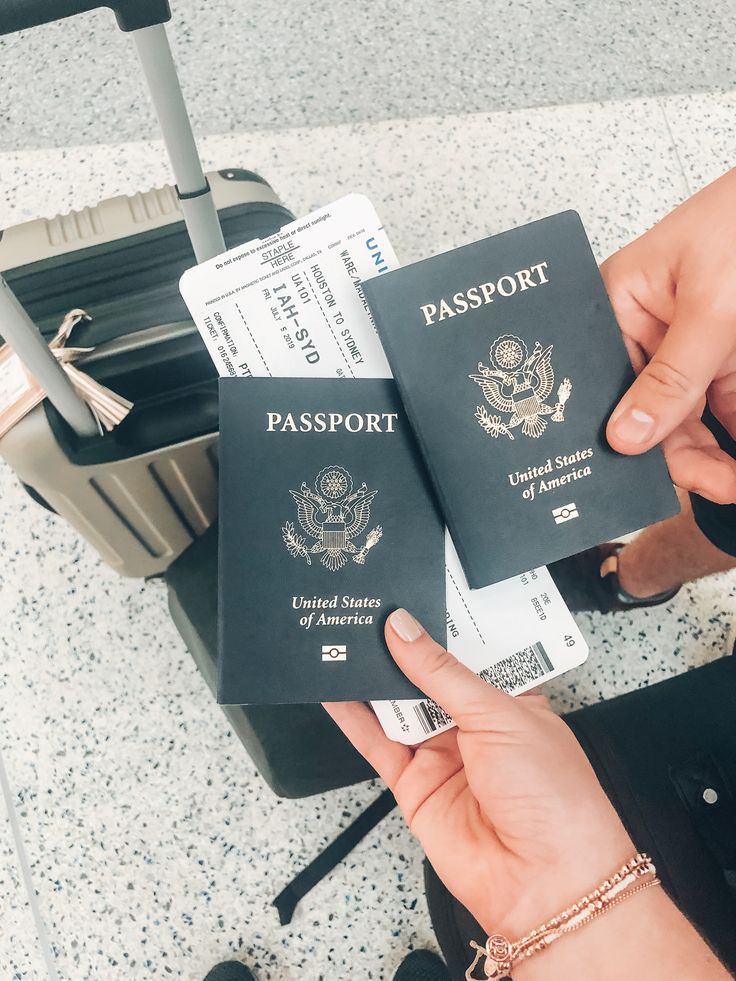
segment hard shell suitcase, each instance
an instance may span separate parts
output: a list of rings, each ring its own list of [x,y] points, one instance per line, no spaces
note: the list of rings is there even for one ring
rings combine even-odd
[[[0,240],[0,270],[48,341],[68,309],[84,306],[94,319],[76,326],[70,343],[94,349],[75,363],[89,375],[135,403],[130,416],[111,433],[79,440],[48,401],[36,407],[0,440],[0,452],[34,496],[69,521],[118,573],[135,576],[156,575],[213,521],[217,504],[215,447],[218,427],[216,373],[179,294],[178,278],[194,262],[174,187],[164,187],[130,197],[113,198],[79,214],[29,222],[6,231]],[[228,246],[270,234],[292,217],[268,185],[249,172],[234,168],[207,175]]]
[[[0,35],[98,6],[112,6],[122,29],[133,32],[152,92],[178,184],[127,197],[119,197],[68,215],[25,223],[0,234],[0,333],[41,383],[48,397],[0,440],[0,453],[13,466],[33,496],[77,527],[116,570],[127,575],[165,574],[171,613],[208,684],[214,683],[216,648],[217,556],[216,496],[217,374],[177,290],[184,268],[248,239],[268,237],[293,218],[267,184],[255,174],[235,168],[202,175],[161,24],[169,15],[168,3],[157,0],[0,0]],[[225,707],[226,715],[271,787],[281,796],[298,797],[372,778],[373,772],[320,706]],[[76,363],[85,372],[135,403],[130,415],[112,433],[100,437],[48,350],[48,343],[69,308],[85,307],[95,318],[74,328],[71,344],[94,349]]]
[[[250,239],[268,236],[293,217],[259,175],[235,167],[203,175],[162,23],[170,17],[168,2],[131,0],[105,4],[82,0],[0,0],[0,34],[101,6],[113,6],[121,28],[133,34],[178,182],[176,187],[157,188],[129,197],[115,197],[90,208],[49,220],[39,219],[5,230],[0,237],[0,331],[49,396],[0,439],[0,452],[36,499],[63,517],[93,544],[103,559],[124,576],[157,575],[212,523],[216,514],[216,440],[218,427],[216,373],[178,292],[180,274],[194,263]],[[92,349],[74,363],[87,374],[135,404],[128,417],[110,433],[99,435],[85,404],[81,402],[46,346],[67,312],[81,306],[94,318],[75,327],[69,344]]]

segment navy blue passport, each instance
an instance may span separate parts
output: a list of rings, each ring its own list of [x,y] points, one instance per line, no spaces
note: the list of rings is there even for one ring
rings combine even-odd
[[[221,378],[220,383],[219,703],[227,704],[307,703],[328,700],[373,700],[417,697],[418,691],[396,667],[382,638],[386,616],[399,605],[408,608],[436,638],[445,637],[445,596],[444,529],[423,464],[393,381],[378,379]]]
[[[637,458],[618,455],[606,444],[605,427],[611,412],[635,376],[579,215],[570,210],[383,275],[364,284],[364,291],[435,487],[441,507],[471,587],[478,588],[565,557],[673,515],[680,508],[659,447]]]

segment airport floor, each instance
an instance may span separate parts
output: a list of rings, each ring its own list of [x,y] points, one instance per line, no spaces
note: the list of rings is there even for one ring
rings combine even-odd
[[[736,40],[724,4],[718,0],[650,0],[645,6],[624,0],[526,0],[427,0],[397,4],[391,0],[351,3],[317,0],[296,5],[252,0],[171,0],[170,36],[197,132],[203,135],[388,120],[726,90],[736,88]],[[1,149],[28,149],[153,138],[157,132],[129,40],[116,30],[112,12],[105,9],[0,40],[3,91]]]
[[[200,980],[216,961],[232,956],[253,965],[261,981],[389,979],[410,947],[435,946],[421,886],[421,852],[395,812],[302,902],[290,927],[281,927],[270,901],[290,877],[381,791],[374,783],[299,801],[278,800],[267,788],[219,711],[167,614],[163,587],[115,577],[76,533],[32,503],[4,463],[0,473],[0,978],[72,981],[152,977]],[[278,127],[276,114],[241,115],[234,99],[232,126],[220,119],[200,144],[208,167],[244,166],[262,173],[297,215],[357,189],[372,198],[403,261],[415,260],[567,207],[580,211],[599,259],[640,233],[681,200],[732,165],[736,94],[714,90],[662,96],[650,76],[638,81],[655,96],[620,99],[621,90],[557,89],[555,100],[528,95],[529,106],[507,108],[499,95],[494,111],[459,112],[458,92],[423,114],[420,77],[408,111],[375,118],[367,111],[322,125],[299,103],[292,128]],[[580,616],[592,652],[584,666],[549,685],[549,695],[561,711],[668,677],[723,655],[736,604],[736,575],[725,575],[686,588],[666,607],[629,614]],[[53,124],[25,142],[16,133],[0,154],[0,226],[93,203],[99,198],[169,181],[165,156],[158,142],[129,142],[133,129],[99,118],[100,131],[74,130],[63,139]],[[253,13],[253,37],[268,26]],[[291,47],[292,70],[302,48]]]

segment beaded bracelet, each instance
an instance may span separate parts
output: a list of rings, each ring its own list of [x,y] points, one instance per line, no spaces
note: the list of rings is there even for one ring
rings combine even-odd
[[[470,945],[476,952],[475,958],[465,973],[466,981],[478,981],[472,976],[475,969],[482,959],[485,979],[497,979],[501,981],[511,981],[511,969],[514,964],[544,949],[557,939],[582,927],[614,906],[637,893],[660,883],[656,875],[656,869],[649,856],[640,852],[595,889],[557,915],[516,942],[512,942],[499,933],[489,936],[484,947],[471,940]]]

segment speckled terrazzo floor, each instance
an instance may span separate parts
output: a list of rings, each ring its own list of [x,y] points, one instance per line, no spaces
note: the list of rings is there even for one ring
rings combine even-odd
[[[0,978],[81,980],[170,976],[198,981],[214,962],[231,954],[256,965],[261,981],[347,981],[352,977],[388,980],[408,947],[433,944],[421,887],[420,851],[394,814],[303,902],[290,928],[281,928],[269,901],[289,877],[379,792],[368,785],[302,801],[279,801],[267,790],[224,721],[167,616],[162,587],[117,579],[71,531],[30,502],[6,467],[0,468],[0,748],[54,966],[49,974],[15,851],[5,803],[0,796]],[[401,258],[409,261],[571,205],[581,212],[600,258],[640,232],[690,192],[731,165],[736,95],[706,95],[482,115],[422,118],[327,128],[206,138],[201,148],[209,166],[243,165],[263,172],[294,211],[303,213],[349,190],[365,190],[384,218]],[[561,710],[665,677],[721,655],[736,603],[736,578],[726,575],[685,590],[665,609],[609,618],[591,616],[581,619],[592,648],[587,664],[550,687]],[[167,180],[165,157],[156,143],[0,154],[0,226]]]
[[[169,32],[197,132],[207,134],[423,117],[429,113],[463,113],[730,89],[736,85],[736,35],[729,28],[727,5],[717,0],[651,0],[644,6],[623,0],[594,3],[545,0],[509,4],[508,0],[464,0],[460,4],[433,0],[400,4],[387,0],[341,6],[332,0],[313,0],[303,7],[255,0],[173,0]],[[109,9],[0,39],[3,88],[1,148],[7,150],[108,142],[157,136],[131,43],[118,31]]]

